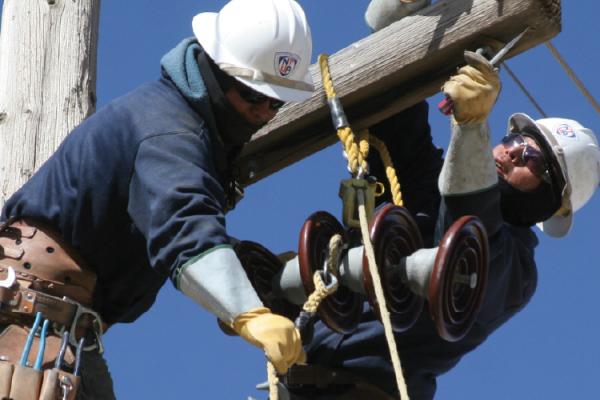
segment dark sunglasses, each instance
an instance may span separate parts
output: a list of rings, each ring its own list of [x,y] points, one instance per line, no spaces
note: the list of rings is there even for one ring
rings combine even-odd
[[[276,99],[274,99],[258,92],[240,83],[236,83],[235,88],[238,93],[243,100],[251,104],[255,105],[260,104],[266,101],[269,101],[269,107],[273,110],[277,110],[281,108],[286,102]]]
[[[537,177],[545,181],[549,181],[549,176],[548,167],[542,152],[529,145],[523,135],[518,133],[513,133],[502,138],[501,143],[506,149],[523,148],[520,156],[522,163]]]

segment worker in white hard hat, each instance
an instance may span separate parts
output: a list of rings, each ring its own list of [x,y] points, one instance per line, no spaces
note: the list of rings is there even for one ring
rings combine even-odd
[[[111,380],[101,354],[103,330],[114,324],[134,321],[151,307],[161,286],[168,280],[250,343],[260,348],[281,374],[304,357],[299,333],[291,320],[274,314],[260,301],[232,247],[232,241],[225,228],[226,213],[239,200],[240,190],[230,162],[255,132],[273,118],[285,102],[299,102],[311,96],[314,87],[308,70],[312,53],[311,31],[301,6],[294,0],[231,0],[217,13],[200,13],[192,19],[193,36],[181,42],[161,59],[162,76],[101,108],[70,133],[57,151],[31,179],[4,204],[0,226],[0,257],[3,277],[18,276],[10,294],[23,300],[32,296],[46,300],[23,306],[2,304],[0,315],[11,330],[0,335],[0,354],[20,354],[28,329],[38,313],[54,327],[46,343],[59,346],[61,339],[53,332],[70,332],[70,346],[64,358],[67,363],[73,362],[72,349],[81,346],[79,399],[114,399]],[[44,365],[54,366],[55,348],[44,359]],[[63,398],[72,398],[75,388]]]
[[[455,367],[464,355],[472,351],[528,304],[536,290],[538,273],[534,255],[538,239],[532,227],[537,224],[544,233],[554,237],[565,236],[573,224],[574,213],[590,199],[600,182],[600,151],[595,134],[576,121],[562,118],[549,118],[535,121],[523,113],[510,116],[508,132],[494,148],[487,120],[500,91],[498,71],[478,53],[465,52],[467,63],[441,89],[453,101],[452,134],[444,160],[432,144],[427,121],[427,104],[420,103],[370,128],[370,133],[385,141],[394,162],[407,209],[412,212],[428,247],[435,246],[451,224],[465,214],[480,217],[488,233],[490,262],[486,290],[481,308],[474,324],[464,337],[452,342],[440,338],[427,307],[410,330],[394,334],[410,398],[422,400],[433,399],[437,389],[437,378]],[[366,303],[360,321],[354,333],[339,335],[319,320],[315,325],[313,339],[306,347],[308,365],[295,365],[284,380],[292,400],[317,400],[365,398],[383,400],[399,399],[399,394],[382,323]],[[369,158],[370,173],[380,181],[386,181],[385,169],[373,156]],[[385,0],[373,0],[369,7],[383,5]],[[398,1],[393,1],[397,10],[403,7]]]
[[[501,182],[505,182],[514,188],[516,180],[537,180],[527,176],[532,175],[541,180],[540,187],[548,187],[547,202],[535,202],[539,208],[539,203],[547,203],[543,214],[522,203],[528,201],[529,191],[512,191],[510,196],[504,196],[503,206],[506,214],[514,218],[515,223],[529,224],[533,221],[538,223],[539,228],[551,237],[562,237],[568,233],[573,223],[573,216],[591,197],[600,183],[600,152],[595,134],[589,129],[584,127],[577,121],[561,118],[546,118],[535,121],[525,114],[518,113],[510,116],[507,136],[502,140],[502,144],[494,148],[494,155]],[[540,193],[539,187],[532,193]]]
[[[443,92],[453,100],[452,135],[443,163],[440,152],[432,144],[427,121],[427,104],[420,103],[370,128],[370,133],[385,141],[393,159],[407,208],[415,217],[427,247],[433,247],[454,221],[465,215],[474,215],[480,218],[488,232],[490,261],[487,285],[481,309],[472,327],[464,337],[452,342],[441,338],[426,307],[413,327],[404,332],[394,334],[410,398],[427,400],[435,397],[437,377],[453,368],[463,356],[477,347],[526,305],[534,294],[537,284],[537,269],[533,252],[539,241],[531,228],[536,224],[548,235],[565,236],[573,222],[573,213],[588,201],[600,183],[600,152],[595,135],[576,121],[559,118],[535,120],[521,113],[510,116],[508,131],[498,145],[492,147],[487,119],[501,88],[497,70],[478,54],[467,52],[466,59],[473,64],[464,67],[444,85]],[[353,334],[338,334],[319,321],[315,324],[314,339],[306,346],[308,364],[294,366],[285,380],[291,400],[368,398],[382,400],[398,399],[399,394],[387,347],[383,325],[369,306],[365,305],[360,322]],[[386,179],[384,167],[374,162],[377,156],[369,159],[370,171],[380,182]],[[437,219],[436,234],[432,221]]]
[[[567,234],[572,224],[574,212],[581,208],[591,197],[600,183],[600,150],[595,134],[576,121],[562,118],[546,118],[535,121],[527,115],[520,113],[512,115],[509,119],[507,135],[492,149],[493,160],[487,157],[486,145],[489,141],[489,132],[480,127],[482,114],[486,117],[494,102],[492,76],[496,75],[494,68],[480,55],[468,52],[465,58],[478,68],[468,65],[444,85],[444,92],[451,98],[464,98],[460,104],[453,109],[454,131],[446,159],[447,169],[454,163],[463,166],[440,176],[440,190],[443,196],[449,186],[462,187],[458,192],[467,192],[481,184],[490,186],[497,180],[501,195],[501,208],[503,219],[512,225],[529,227],[537,223],[543,232],[554,237],[561,237]],[[481,134],[470,133],[472,125],[478,128]],[[474,152],[481,152],[486,156],[474,157]]]

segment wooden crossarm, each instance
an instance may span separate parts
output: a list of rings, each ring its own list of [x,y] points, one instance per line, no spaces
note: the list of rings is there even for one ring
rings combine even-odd
[[[505,58],[510,58],[556,36],[561,31],[561,11],[560,0],[442,0],[371,35],[331,55],[329,59],[331,73],[335,89],[343,104],[350,123],[355,131],[366,128],[436,93],[447,78],[464,62],[462,52],[466,49],[474,50],[485,45],[496,47],[507,42],[529,26],[529,32]],[[315,64],[310,67],[316,89],[313,96],[302,103],[286,105],[270,123],[254,135],[236,162],[236,169],[242,185],[247,186],[332,144],[337,141],[322,86],[319,67]]]

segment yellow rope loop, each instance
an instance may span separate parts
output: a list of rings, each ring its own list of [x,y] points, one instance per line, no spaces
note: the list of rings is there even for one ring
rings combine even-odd
[[[360,157],[359,147],[355,140],[354,135],[350,127],[346,127],[344,128],[338,129],[337,133],[339,138],[343,145],[346,154],[348,158],[348,166],[351,172],[355,175],[358,171],[358,168],[360,164],[359,155]]]
[[[336,291],[338,286],[337,282],[329,287],[325,285],[318,270],[314,272],[313,279],[315,289],[303,305],[303,310],[310,313],[316,313],[318,307],[325,298]],[[327,261],[327,270],[337,276],[339,259],[343,243],[341,235],[337,234],[331,237],[329,244],[329,253]],[[267,362],[267,372],[269,387],[269,399],[274,400],[279,400],[278,386],[279,380],[276,370],[271,362]]]
[[[394,167],[392,159],[385,143],[375,136],[370,137],[371,144],[378,152],[383,163],[385,168],[386,175],[388,179],[392,196],[393,201],[394,205],[403,206],[403,203],[400,184]]]
[[[318,270],[314,272],[313,278],[313,282],[316,289],[310,295],[306,301],[303,306],[303,310],[307,312],[315,313],[318,307],[323,300],[328,296],[333,293],[337,290],[338,285],[337,283],[328,287],[324,283]]]
[[[359,151],[360,155],[359,157],[359,161],[364,173],[368,173],[368,167],[367,158],[369,153],[370,145],[370,135],[368,130],[364,130],[359,133]]]
[[[340,275],[338,274],[339,268],[340,256],[343,242],[341,234],[335,234],[330,238],[329,245],[329,254],[326,267],[327,271],[338,277]]]

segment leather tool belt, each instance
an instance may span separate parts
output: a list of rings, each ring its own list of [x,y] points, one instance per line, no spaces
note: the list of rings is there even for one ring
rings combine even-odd
[[[280,377],[280,382],[289,390],[291,399],[308,399],[313,398],[319,395],[330,395],[340,399],[358,399],[367,398],[371,400],[393,400],[395,399],[373,385],[365,382],[352,373],[342,370],[335,370],[319,365],[314,364],[312,365],[293,365],[284,376]]]
[[[43,224],[32,220],[25,219],[6,223],[0,227],[0,267],[13,267],[21,285],[59,297],[65,296],[87,306],[91,304],[93,291],[96,283],[96,275],[84,262],[71,247],[62,240],[59,234]],[[6,269],[0,277],[6,277]]]
[[[341,371],[335,371],[320,365],[293,365],[284,376],[280,378],[280,381],[289,387],[305,385],[311,385],[319,387],[327,387],[333,385],[353,385],[357,380],[355,375]]]
[[[70,330],[70,343],[76,347],[77,339],[89,333],[93,333],[93,341],[86,340],[86,351],[94,350],[103,351],[101,336],[104,330],[100,316],[88,307],[92,301],[92,295],[96,281],[96,276],[70,246],[62,241],[59,235],[44,224],[27,219],[6,222],[0,226],[0,323],[30,324],[37,312],[41,312],[44,317],[52,322],[54,331],[58,333],[65,330]]]

